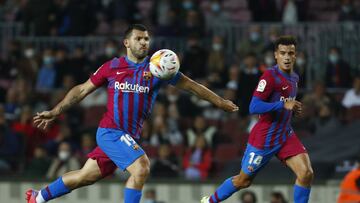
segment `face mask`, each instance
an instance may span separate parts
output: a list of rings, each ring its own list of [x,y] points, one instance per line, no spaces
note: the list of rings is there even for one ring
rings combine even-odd
[[[53,57],[51,56],[44,56],[43,61],[44,64],[47,65],[51,65],[53,62]]]
[[[346,6],[342,6],[342,9],[344,13],[349,13],[351,11],[351,7],[347,5]]]
[[[264,60],[265,64],[269,66],[272,66],[274,62],[274,61],[273,57],[269,56],[266,56]]]
[[[211,10],[216,13],[220,11],[221,8],[219,4],[217,3],[213,3],[211,6]]]
[[[184,3],[182,4],[184,9],[188,10],[192,9],[193,5],[194,4],[190,1],[184,1],[186,2],[182,2]]]
[[[329,60],[332,64],[336,64],[338,62],[338,58],[339,58],[337,54],[329,54]]]
[[[177,95],[168,95],[167,97],[170,102],[174,102],[177,101],[178,97]]]
[[[114,47],[106,47],[105,50],[106,55],[109,56],[110,56],[114,55],[116,51]]]
[[[68,151],[60,151],[58,155],[60,160],[63,161],[67,160],[70,156],[70,152]]]
[[[250,35],[250,40],[254,42],[258,41],[258,40],[260,37],[259,33],[257,32],[251,32]]]
[[[296,59],[296,65],[299,66],[303,66],[305,63],[305,59],[301,58],[297,58],[299,59]]]
[[[26,49],[24,53],[25,57],[29,59],[32,58],[33,58],[33,57],[35,53],[33,49]]]
[[[213,50],[218,51],[222,49],[222,45],[217,43],[212,45]]]

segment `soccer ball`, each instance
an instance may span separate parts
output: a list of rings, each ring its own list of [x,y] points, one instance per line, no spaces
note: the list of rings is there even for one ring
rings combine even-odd
[[[179,60],[176,54],[172,51],[168,49],[161,49],[154,53],[150,59],[150,71],[152,75],[163,80],[167,80],[173,77],[179,70],[180,65]]]

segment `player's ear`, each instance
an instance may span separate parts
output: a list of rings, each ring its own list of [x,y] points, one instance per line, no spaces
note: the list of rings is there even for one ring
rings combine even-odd
[[[124,46],[127,48],[129,48],[129,39],[125,38],[123,41]]]

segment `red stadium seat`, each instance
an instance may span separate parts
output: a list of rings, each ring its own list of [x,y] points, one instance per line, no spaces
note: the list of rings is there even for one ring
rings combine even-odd
[[[351,108],[347,110],[347,116],[346,116],[349,122],[351,122],[355,120],[359,120],[360,118],[360,106],[355,106],[351,107]]]

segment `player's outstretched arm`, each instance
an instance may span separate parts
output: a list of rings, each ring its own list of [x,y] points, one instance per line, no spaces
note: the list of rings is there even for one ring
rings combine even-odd
[[[76,86],[71,89],[66,95],[63,100],[56,105],[52,110],[48,111],[44,111],[40,113],[37,113],[34,117],[34,123],[36,127],[46,129],[51,122],[59,115],[63,112],[65,111],[75,104],[79,102],[89,94],[97,88],[90,80],[86,81],[86,82]]]
[[[206,100],[210,102],[216,106],[228,112],[233,112],[238,111],[239,108],[232,101],[224,99],[209,89],[202,85],[194,81],[188,77],[182,74],[181,74],[180,78],[176,85],[176,87],[190,92],[195,95],[202,99]]]

